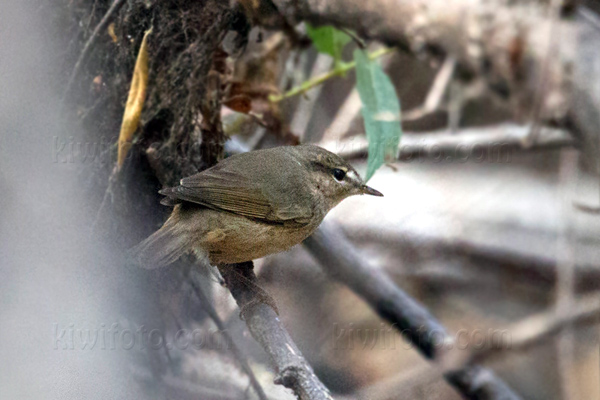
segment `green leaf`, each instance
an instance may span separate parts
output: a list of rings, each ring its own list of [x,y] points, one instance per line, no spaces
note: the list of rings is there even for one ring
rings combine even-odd
[[[307,23],[307,33],[308,35],[319,52],[327,54],[334,58],[336,65],[342,61],[342,51],[345,46],[351,39],[347,34],[331,26],[313,27]]]
[[[357,88],[363,105],[362,112],[368,143],[368,156],[366,180],[370,179],[379,167],[385,163],[394,161],[397,157],[399,144],[402,133],[400,115],[400,103],[393,85],[391,81],[376,61],[370,60],[368,54],[358,48],[354,53],[354,59],[356,63]]]

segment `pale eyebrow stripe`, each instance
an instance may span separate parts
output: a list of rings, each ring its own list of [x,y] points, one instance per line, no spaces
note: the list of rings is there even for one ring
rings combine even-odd
[[[359,175],[353,170],[349,170],[351,171],[347,172],[347,175],[351,177],[352,179],[356,179],[356,180],[360,179]]]

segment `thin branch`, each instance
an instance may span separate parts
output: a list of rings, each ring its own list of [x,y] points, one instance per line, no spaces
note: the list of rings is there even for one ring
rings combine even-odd
[[[557,253],[560,261],[556,264],[556,273],[557,279],[555,288],[556,294],[556,312],[560,314],[569,311],[572,307],[575,288],[575,263],[573,255],[573,245],[572,241],[573,233],[571,224],[572,218],[572,201],[574,185],[577,181],[578,155],[574,150],[564,149],[560,153],[559,182],[562,194],[561,209],[561,228]],[[560,385],[564,399],[576,399],[576,385],[570,373],[575,364],[574,355],[574,347],[575,343],[574,332],[570,329],[564,329],[559,335],[556,342],[556,348],[558,355],[557,360],[560,379]]]
[[[552,309],[526,318],[501,331],[509,334],[497,335],[486,341],[487,346],[475,348],[471,347],[464,349],[453,347],[435,367],[419,367],[372,386],[362,389],[356,397],[372,399],[387,398],[385,395],[400,387],[404,388],[430,384],[442,377],[444,372],[460,368],[467,364],[475,362],[479,363],[516,352],[522,352],[547,340],[560,333],[567,327],[592,323],[600,323],[600,293],[593,293],[573,302],[569,309],[562,312]]]
[[[407,371],[403,371],[389,378],[380,380],[373,384],[359,389],[355,392],[348,396],[348,400],[389,400],[391,393],[400,394],[396,399],[403,400],[421,398],[416,392],[427,385],[431,385],[437,383],[442,378],[441,374],[436,374],[432,373],[432,366],[425,363],[414,366]]]
[[[238,264],[220,266],[219,269],[231,293],[241,310],[245,321],[250,332],[254,338],[264,349],[269,356],[277,374],[275,382],[293,390],[297,397],[301,400],[333,400],[328,390],[314,373],[312,368],[307,362],[283,326],[275,310],[265,301],[265,297],[258,288],[256,275],[254,274],[252,261]]]
[[[551,0],[549,6],[549,15],[548,32],[543,59],[539,76],[539,81],[537,87],[537,93],[535,93],[533,106],[531,114],[532,127],[529,135],[524,144],[528,147],[534,145],[540,133],[540,126],[544,100],[543,98],[549,78],[549,68],[551,64],[551,57],[556,54],[560,45],[555,27],[560,18],[561,7],[563,0]]]
[[[410,121],[420,119],[438,110],[441,104],[455,70],[456,65],[456,61],[454,57],[448,56],[439,70],[429,91],[425,101],[422,105],[415,109],[404,112],[401,119],[403,121]]]
[[[432,156],[439,157],[443,155],[453,155],[459,158],[474,155],[469,153],[483,148],[490,151],[497,151],[499,156],[511,156],[502,153],[509,148],[525,148],[523,144],[529,134],[529,127],[512,124],[503,124],[487,127],[463,129],[456,135],[446,131],[441,131],[425,133],[404,133],[399,148],[399,159],[408,160],[415,158]],[[367,154],[368,146],[366,138],[362,135],[343,140],[321,143],[323,147],[347,158],[361,157]],[[544,128],[534,146],[527,149],[552,148],[574,145],[574,141],[570,134],[565,130],[553,128]]]
[[[503,335],[500,340],[491,341],[488,346],[473,351],[466,357],[462,357],[460,364],[468,363],[473,361],[480,362],[505,353],[523,351],[544,341],[561,332],[567,327],[574,325],[595,322],[600,322],[600,293],[595,293],[574,301],[569,309],[558,312],[554,309],[534,315],[514,324],[505,330],[511,335]],[[454,360],[456,365],[459,357]]]
[[[348,134],[354,121],[358,120],[362,106],[362,102],[359,93],[355,87],[347,96],[342,105],[338,109],[335,116],[323,134],[322,141],[329,140],[336,140]],[[383,58],[381,62],[382,69],[387,71],[393,57]]]
[[[304,82],[299,86],[294,87],[285,93],[280,95],[270,95],[269,100],[273,102],[279,102],[285,99],[306,93],[306,92],[314,87],[322,84],[328,80],[338,76],[342,76],[346,73],[355,68],[356,64],[352,61],[347,63],[341,63],[330,71],[321,75],[314,77],[309,80]],[[394,48],[382,48],[369,54],[369,59],[373,60],[381,57],[394,51]]]
[[[442,360],[446,348],[451,347],[454,341],[444,328],[427,310],[394,284],[384,271],[370,266],[347,241],[342,233],[333,225],[324,222],[316,233],[303,242],[313,256],[318,260],[325,271],[333,278],[345,284],[368,303],[381,317],[388,321],[408,339],[427,358],[435,362]],[[500,378],[491,371],[476,365],[470,365],[444,373],[444,378],[466,399],[520,399]]]
[[[97,211],[94,219],[90,228],[90,236],[93,236],[96,232],[96,228],[102,217],[105,209],[108,204],[113,202],[114,190],[115,185],[117,181],[119,171],[115,165],[109,177],[108,183],[100,205]]]
[[[200,304],[215,324],[221,335],[223,335],[230,347],[229,348],[244,372],[249,378],[251,384],[260,400],[267,400],[267,397],[263,389],[252,370],[244,353],[238,348],[233,339],[228,333],[225,325],[212,305],[211,301],[205,294],[199,284],[189,277],[188,279],[198,298]]]
[[[348,95],[341,106],[340,106],[331,122],[324,132],[322,140],[328,142],[333,142],[338,140],[348,133],[354,121],[359,117],[362,106],[362,103],[358,92],[355,87]]]
[[[96,27],[87,41],[75,65],[68,82],[63,97],[63,102],[65,102],[67,97],[70,93],[71,89],[81,70],[87,61],[91,51],[102,31],[106,30],[108,26],[112,21],[120,9],[126,2],[126,0],[115,0],[100,22]]]
[[[300,101],[290,124],[290,131],[298,135],[301,141],[305,136],[306,130],[312,118],[314,108],[319,98],[323,86],[318,86],[311,92],[311,96],[305,101]],[[330,70],[335,59],[325,54],[319,54],[314,62],[311,73],[311,76],[318,76]]]
[[[385,398],[384,394],[388,394],[396,387],[403,387],[406,391],[407,385],[419,386],[433,383],[446,372],[458,369],[475,362],[479,363],[516,352],[522,352],[551,338],[569,326],[600,322],[600,293],[595,293],[575,301],[569,310],[559,313],[553,309],[528,317],[504,330],[508,335],[497,335],[486,341],[487,346],[475,348],[471,346],[460,350],[457,346],[452,347],[436,365],[425,368],[419,367],[369,388],[363,389],[364,394],[357,397],[370,399]]]
[[[364,40],[357,35],[352,31],[344,27],[340,27],[339,30],[340,30],[350,37],[356,44],[359,48],[363,49],[363,50],[367,48],[367,45]]]

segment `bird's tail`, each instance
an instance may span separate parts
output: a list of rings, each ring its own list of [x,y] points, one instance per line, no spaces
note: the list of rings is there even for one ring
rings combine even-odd
[[[134,263],[146,269],[154,269],[169,265],[175,261],[180,257],[188,250],[189,240],[186,232],[181,232],[177,227],[175,216],[171,216],[160,229],[147,238],[132,250],[132,255]]]

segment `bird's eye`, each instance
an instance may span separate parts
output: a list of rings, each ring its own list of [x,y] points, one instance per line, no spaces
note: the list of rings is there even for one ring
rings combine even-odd
[[[334,169],[333,169],[332,173],[334,177],[337,181],[342,181],[345,177],[347,172],[341,169],[336,168]]]

